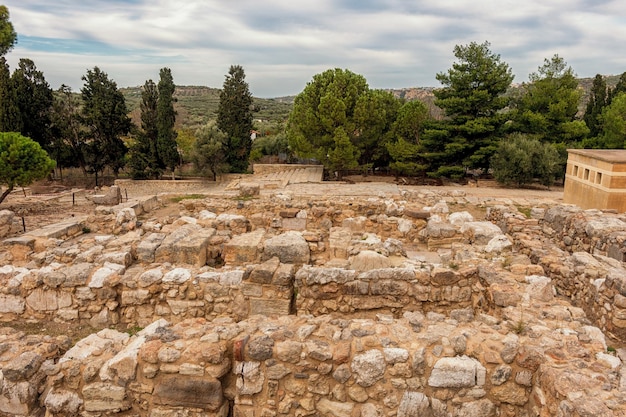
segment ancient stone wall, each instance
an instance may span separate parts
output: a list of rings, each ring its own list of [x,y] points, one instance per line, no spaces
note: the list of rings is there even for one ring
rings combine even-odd
[[[489,217],[502,226],[512,237],[519,252],[527,254],[534,263],[541,266],[548,276],[552,278],[559,293],[569,298],[574,304],[583,308],[591,320],[598,324],[605,332],[620,340],[626,340],[626,272],[623,267],[626,235],[626,223],[623,216],[615,213],[596,210],[582,210],[573,206],[556,206],[546,210],[533,210],[531,220],[509,207],[494,207],[490,212]]]
[[[527,416],[617,416],[626,414],[626,349],[611,349],[598,325],[611,332],[618,322],[625,272],[619,260],[557,246],[559,224],[568,224],[568,215],[536,208],[528,219],[513,206],[489,208],[489,221],[477,221],[466,211],[451,212],[445,201],[420,203],[417,197],[352,199],[315,202],[277,193],[269,198],[246,202],[227,199],[181,201],[179,216],[151,217],[146,209],[141,216],[129,205],[109,208],[65,228],[23,238],[30,244],[9,239],[0,257],[0,320],[85,322],[101,330],[73,345],[64,337],[30,336],[6,330],[0,336],[0,414],[45,416],[262,417],[324,415],[336,417],[422,416],[462,417]],[[582,228],[588,237],[573,234],[571,247],[607,247],[592,238],[606,235],[590,216]],[[571,296],[577,307],[555,293]]]

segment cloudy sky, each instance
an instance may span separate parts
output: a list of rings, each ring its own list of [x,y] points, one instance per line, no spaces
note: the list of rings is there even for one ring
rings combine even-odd
[[[243,65],[252,94],[259,97],[275,97],[299,93],[315,74],[330,68],[345,68],[365,76],[371,88],[393,88],[423,86],[439,87],[434,74],[446,71],[454,63],[453,46],[489,41],[493,52],[513,68],[516,83],[524,82],[548,58],[559,53],[581,78],[598,74],[620,74],[626,70],[626,6],[618,0],[287,0],[5,0],[19,42],[7,57],[13,70],[21,57],[32,59],[54,89],[65,83],[78,91],[82,85],[81,76],[97,65],[122,87],[142,85],[147,79],[157,80],[160,67],[170,67],[176,84],[221,87],[230,64]]]

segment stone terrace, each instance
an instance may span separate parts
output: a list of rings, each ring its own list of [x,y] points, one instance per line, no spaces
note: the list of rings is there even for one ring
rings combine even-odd
[[[626,318],[626,274],[622,264],[626,221],[618,214],[586,211],[536,198],[470,197],[461,190],[425,190],[388,184],[342,185],[324,183],[277,190],[261,189],[258,196],[241,198],[231,192],[216,193],[207,198],[181,200],[178,215],[158,216],[166,197],[150,197],[113,207],[102,207],[61,234],[39,232],[4,241],[0,261],[0,318],[4,321],[59,321],[90,325],[100,330],[73,345],[67,337],[31,336],[6,328],[0,335],[0,415],[93,416],[337,416],[626,416],[626,372],[623,367]]]

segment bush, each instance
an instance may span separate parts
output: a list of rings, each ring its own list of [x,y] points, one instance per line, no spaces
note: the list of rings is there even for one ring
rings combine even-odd
[[[501,141],[491,161],[491,167],[495,180],[502,184],[521,186],[531,184],[536,181],[547,186],[553,183],[559,174],[560,166],[560,156],[553,144],[543,143],[536,139],[522,134],[513,134]]]

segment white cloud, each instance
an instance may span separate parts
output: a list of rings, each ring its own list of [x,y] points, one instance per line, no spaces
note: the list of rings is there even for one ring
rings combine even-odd
[[[88,68],[99,66],[121,86],[142,84],[147,78],[156,78],[160,67],[171,67],[176,83],[220,87],[231,64],[243,64],[253,95],[276,96],[298,93],[314,74],[333,67],[347,68],[365,76],[373,87],[436,86],[435,73],[447,70],[454,61],[453,49],[456,44],[490,41],[492,50],[511,66],[518,82],[526,81],[529,74],[555,53],[563,57],[580,76],[592,76],[597,73],[618,74],[626,71],[626,57],[620,52],[626,31],[621,2],[614,0],[555,0],[549,1],[489,0],[424,2],[348,0],[268,0],[264,1],[174,0],[60,0],[52,4],[47,0],[7,0],[11,19],[22,41],[7,57],[13,67],[20,57],[32,58],[54,88],[64,83],[80,89],[82,76]]]

